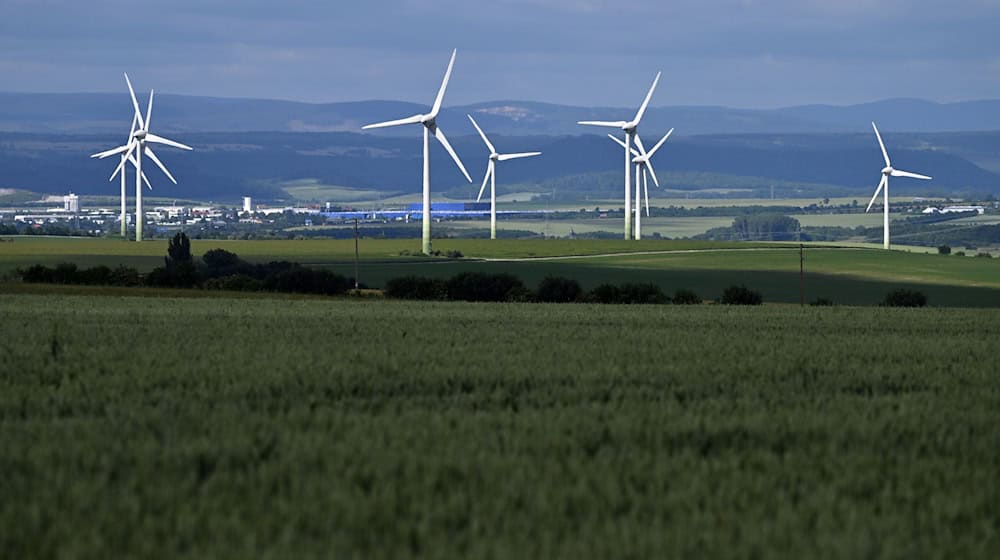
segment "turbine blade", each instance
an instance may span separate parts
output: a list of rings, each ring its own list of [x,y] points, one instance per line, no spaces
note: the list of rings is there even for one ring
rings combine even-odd
[[[487,169],[481,188],[477,197],[477,202],[479,202],[484,192],[486,186],[494,169],[493,160],[489,160]]]
[[[454,49],[443,80],[433,106],[430,114],[431,118],[436,117],[441,107],[447,86],[449,82],[458,49]]]
[[[472,116],[467,114],[467,116],[470,120],[476,129],[491,153],[491,154],[496,153],[496,149],[479,126]]]
[[[932,177],[900,170],[894,169],[891,173],[892,176],[897,177],[906,177],[925,180],[931,180]]]
[[[634,140],[636,145],[639,149],[641,156],[648,159],[648,155],[641,140],[641,138],[638,134],[634,134]]]
[[[90,157],[93,158],[103,159],[110,156],[122,153],[129,151],[132,147],[132,142],[128,143],[128,144],[114,148],[113,149],[91,155]]]
[[[165,174],[176,186],[177,182],[164,165],[155,154],[151,148],[147,146],[144,152]]]
[[[147,133],[146,137],[146,141],[149,142],[167,145],[173,147],[186,150],[193,150],[193,148],[183,144],[149,133]]]
[[[648,218],[650,215],[649,207],[648,186],[648,178],[646,174],[646,170],[648,169],[648,166],[643,166],[643,185],[645,200],[646,214]]]
[[[154,90],[152,88],[150,91],[148,104],[147,107],[146,117],[144,125],[144,130],[148,131],[150,124],[152,107],[153,103]]]
[[[146,175],[145,172],[142,172],[142,179],[145,184],[149,190],[153,190],[151,184]]]
[[[658,188],[660,187],[658,180],[653,167],[652,162],[647,159],[645,163],[645,166],[653,180],[655,186]]]
[[[441,128],[434,126],[434,135],[445,148],[469,182],[472,183],[472,180],[457,154],[448,141]]]
[[[624,148],[627,148],[625,142],[618,138],[608,133],[608,137],[615,141],[619,145]],[[633,148],[628,148],[633,156],[640,157],[640,153]]]
[[[632,123],[638,124],[645,112],[657,85],[661,75],[661,72],[658,72],[651,87],[650,88]]]
[[[865,212],[868,213],[881,191],[887,181],[887,179],[884,174]]]
[[[884,143],[876,126],[874,122],[872,122],[872,125],[877,137],[884,159],[885,163],[887,167],[891,167],[890,159],[887,153]]]
[[[125,155],[122,155],[121,160],[119,164],[109,178],[109,182],[113,180],[120,172],[124,172],[124,166],[126,162],[129,158]]]
[[[671,128],[657,143],[648,153],[648,156],[651,157],[667,140],[675,129]]]
[[[404,125],[421,123],[425,115],[415,115],[413,116],[402,119],[395,120],[366,125],[362,127],[362,130],[366,130]]]
[[[541,152],[528,152],[525,153],[502,154],[498,156],[498,161],[506,161],[516,159],[531,157],[541,155]]]
[[[579,126],[580,125],[597,126],[619,128],[623,128],[628,123],[625,121],[578,121]]]
[[[142,114],[132,85],[126,72],[124,75],[127,83],[131,99],[134,109],[136,118],[138,119],[139,128],[144,130],[145,126],[142,119]]]

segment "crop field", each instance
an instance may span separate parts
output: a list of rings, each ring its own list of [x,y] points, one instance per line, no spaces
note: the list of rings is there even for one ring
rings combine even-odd
[[[435,240],[435,249],[461,251],[466,259],[430,258],[404,255],[417,249],[417,240],[365,240],[361,241],[360,281],[377,289],[389,279],[407,275],[448,277],[463,271],[511,272],[533,287],[549,274],[574,278],[587,290],[603,283],[652,282],[671,293],[678,288],[692,289],[705,299],[716,299],[728,285],[744,284],[762,293],[766,302],[799,303],[799,248],[781,244],[647,240],[638,243],[624,240],[497,240],[447,239]],[[1000,307],[1000,260],[941,255],[903,251],[886,252],[858,247],[841,249],[809,244],[805,252],[804,296],[807,302],[820,297],[845,305],[875,305],[892,289],[907,288],[927,293],[931,306],[968,307]],[[160,240],[137,244],[113,240],[20,237],[0,244],[0,274],[37,263],[52,266],[61,262],[74,262],[81,266],[126,264],[147,271],[162,264],[167,242]],[[353,240],[304,240],[260,241],[192,240],[192,252],[197,256],[212,248],[225,248],[252,262],[287,260],[330,269],[345,276],[354,277]]]
[[[0,547],[8,557],[513,557],[546,558],[666,557],[993,558],[1000,547],[1000,376],[996,374],[998,311],[927,309],[413,303],[385,301],[0,295]]]

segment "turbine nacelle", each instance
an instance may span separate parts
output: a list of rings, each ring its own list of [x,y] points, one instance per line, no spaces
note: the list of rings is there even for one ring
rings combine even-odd
[[[143,129],[139,129],[133,134],[133,138],[141,141],[145,139],[147,135],[147,131]]]
[[[888,176],[892,175],[895,170],[892,166],[887,166],[881,170],[881,173],[886,176]]]

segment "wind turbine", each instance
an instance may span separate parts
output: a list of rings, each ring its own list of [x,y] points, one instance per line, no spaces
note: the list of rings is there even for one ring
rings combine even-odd
[[[497,161],[504,161],[541,155],[541,152],[536,152],[501,154],[497,153],[496,149],[471,115],[467,115],[490,151],[487,170],[476,202],[480,201],[488,181],[490,182],[491,188],[490,199],[491,197],[491,239],[496,239],[496,196],[495,165]]]
[[[109,178],[109,182],[113,180],[116,176],[120,176],[121,197],[120,232],[123,239],[126,239],[127,234],[126,183],[126,177],[125,166],[120,165]],[[124,163],[126,159],[135,165],[134,155],[129,152],[121,154],[121,159]],[[126,140],[130,140],[136,129],[137,121],[135,116],[133,118],[131,128]],[[147,187],[151,188],[147,177],[143,174],[142,180],[146,183]],[[96,154],[91,156],[95,157]]]
[[[640,174],[645,199],[646,215],[649,216],[648,186],[648,179],[651,175],[656,188],[660,186],[650,159],[655,154],[675,130],[671,128],[648,153],[645,150],[640,137],[636,133],[635,140],[639,150],[633,148],[629,150],[634,157],[630,160],[636,165],[636,187],[635,198],[636,202],[635,213],[635,240],[641,240],[641,233],[640,180]],[[608,137],[622,146],[626,146],[623,141],[608,133]]]
[[[431,241],[430,182],[429,147],[429,137],[432,133],[449,154],[471,184],[472,180],[458,156],[451,146],[442,130],[437,126],[436,121],[451,74],[457,53],[454,49],[444,77],[430,113],[414,115],[403,119],[371,124],[361,127],[365,130],[412,124],[423,124],[423,203],[422,226],[422,252],[429,255],[431,251]]]
[[[631,208],[630,193],[630,180],[631,158],[630,149],[632,141],[636,136],[638,126],[649,103],[662,73],[658,72],[642,104],[634,117],[631,121],[579,121],[578,124],[585,125],[618,128],[625,132],[624,151],[625,179],[624,191],[625,209],[624,239],[629,239],[631,232],[631,221],[630,212]]]
[[[889,177],[906,177],[931,181],[932,177],[895,169],[892,166],[886,148],[876,125],[872,121],[872,125],[879,143],[886,166],[881,170],[882,176],[881,180],[866,210],[867,214],[882,190],[884,196],[883,203],[883,246],[885,250],[889,250],[890,246],[889,223]]]
[[[121,161],[115,173],[121,172],[124,177],[126,161],[131,161],[136,168],[136,241],[142,241],[143,218],[142,205],[142,183],[145,177],[142,171],[142,161],[143,155],[148,156],[164,173],[175,185],[177,182],[152,150],[148,143],[161,144],[185,150],[193,150],[188,146],[149,132],[154,93],[151,89],[145,117],[144,119],[131,83],[126,73],[125,78],[135,112],[133,120],[133,131],[127,144],[90,156],[102,159],[113,155],[122,154]]]

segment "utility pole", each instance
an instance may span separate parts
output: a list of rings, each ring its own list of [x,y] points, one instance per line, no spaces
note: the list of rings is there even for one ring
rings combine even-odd
[[[354,286],[355,290],[359,290],[359,244],[358,240],[359,236],[358,222],[358,218],[355,218],[354,230],[355,252],[355,271]]]
[[[804,306],[804,245],[800,242],[800,306]]]

